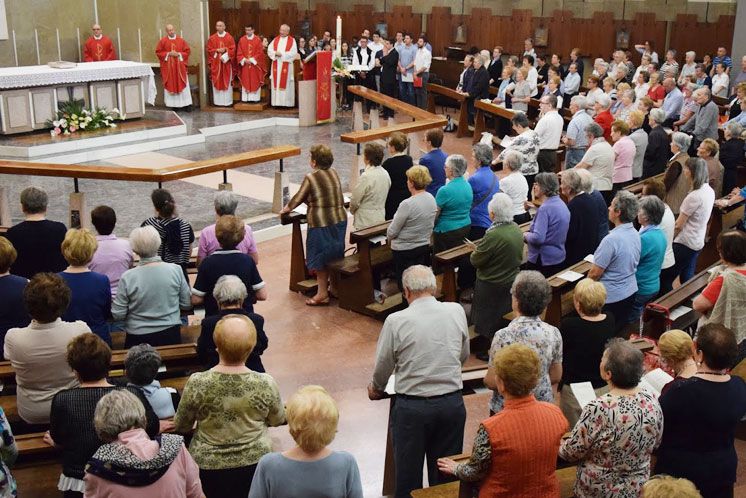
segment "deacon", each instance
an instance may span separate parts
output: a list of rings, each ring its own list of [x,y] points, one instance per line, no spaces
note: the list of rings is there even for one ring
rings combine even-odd
[[[237,55],[237,60],[240,66],[239,71],[239,79],[242,87],[241,96],[241,100],[245,102],[260,102],[261,92],[267,70],[266,65],[266,59],[261,39],[254,34],[254,29],[252,25],[245,26],[245,36],[241,37],[238,44]]]
[[[99,24],[94,24],[92,27],[92,34],[85,43],[84,47],[83,56],[84,62],[91,62],[113,60],[117,60],[116,52],[113,44],[111,40],[108,36],[102,34],[102,30]]]
[[[216,24],[216,32],[209,37],[207,44],[207,49],[208,63],[210,70],[213,94],[213,103],[217,106],[231,106],[233,103],[233,89],[232,85],[233,77],[233,62],[236,51],[236,46],[233,37],[225,31],[225,23],[219,20]]]
[[[290,28],[286,23],[280,26],[280,34],[271,41],[267,49],[268,58],[272,61],[271,72],[271,106],[293,107],[295,103],[294,78],[294,72],[293,61],[297,55],[297,46],[294,38],[289,35]]]
[[[187,66],[190,53],[190,48],[184,39],[176,35],[173,25],[169,24],[165,26],[167,35],[158,42],[155,52],[159,60],[164,88],[164,102],[167,107],[176,108],[191,107],[192,101],[187,72]]]

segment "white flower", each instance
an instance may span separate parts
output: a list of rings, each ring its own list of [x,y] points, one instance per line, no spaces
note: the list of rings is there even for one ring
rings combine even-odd
[[[87,125],[87,121],[86,123],[85,121],[80,123],[80,127],[81,129],[85,129]]]
[[[112,113],[119,114],[120,111],[116,108],[112,108],[110,112]]]
[[[54,127],[59,127],[60,125],[60,121],[58,120],[53,121],[52,123]]]

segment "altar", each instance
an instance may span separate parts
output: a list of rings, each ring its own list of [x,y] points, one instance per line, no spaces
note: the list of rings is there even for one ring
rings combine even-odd
[[[55,118],[59,103],[75,99],[84,101],[84,108],[119,109],[125,119],[141,118],[145,113],[145,102],[154,105],[156,90],[153,71],[149,64],[126,61],[102,61],[100,62],[78,63],[69,68],[54,68],[46,65],[0,68],[0,134],[7,135],[49,128],[47,121]]]

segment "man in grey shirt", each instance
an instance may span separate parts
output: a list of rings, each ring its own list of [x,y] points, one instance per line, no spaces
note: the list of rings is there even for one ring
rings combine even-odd
[[[694,139],[690,147],[689,152],[690,156],[695,157],[697,148],[702,141],[708,137],[718,141],[718,128],[719,110],[717,105],[712,101],[710,89],[705,86],[696,90],[693,94],[693,98],[699,105],[693,116],[681,127],[680,131],[693,135]]]
[[[436,289],[435,277],[430,267],[415,265],[405,271],[403,277],[404,296],[409,303],[408,308],[387,317],[378,341],[376,363],[372,381],[368,388],[369,398],[374,401],[385,397],[384,389],[391,374],[395,372],[395,385],[396,397],[390,416],[396,475],[395,494],[397,498],[409,497],[412,490],[422,488],[422,459],[427,458],[428,480],[430,487],[444,482],[448,479],[438,473],[437,458],[460,453],[462,449],[466,413],[461,392],[462,386],[461,367],[470,354],[467,322],[464,310],[458,303],[439,302],[434,296]]]

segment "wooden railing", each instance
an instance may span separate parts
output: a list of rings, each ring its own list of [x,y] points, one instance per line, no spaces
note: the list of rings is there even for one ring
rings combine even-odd
[[[468,121],[468,112],[467,97],[453,89],[440,85],[430,83],[427,85],[428,95],[428,111],[435,114],[436,100],[436,96],[444,97],[455,102],[459,112],[458,116],[456,137],[460,138],[468,136],[469,132]]]

